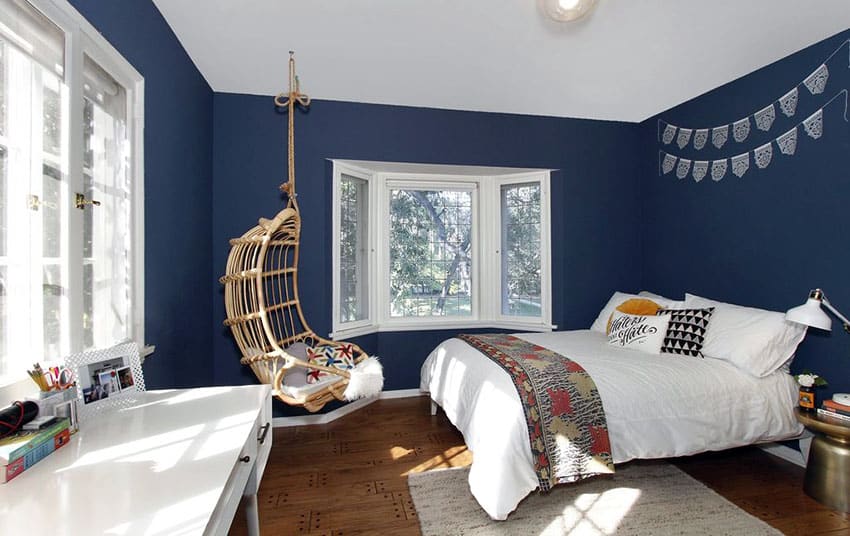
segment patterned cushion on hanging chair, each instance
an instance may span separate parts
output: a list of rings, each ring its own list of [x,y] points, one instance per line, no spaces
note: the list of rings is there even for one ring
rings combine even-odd
[[[342,343],[338,345],[317,345],[316,347],[307,349],[308,362],[324,366],[333,367],[342,370],[349,370],[354,368],[354,350],[351,344]],[[338,376],[321,370],[309,369],[307,375],[307,382],[312,384],[326,379],[339,378]]]

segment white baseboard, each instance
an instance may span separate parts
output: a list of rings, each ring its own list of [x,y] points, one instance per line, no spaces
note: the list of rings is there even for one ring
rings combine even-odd
[[[323,414],[273,418],[273,428],[284,427],[327,424],[370,404],[379,399],[391,399],[417,397],[423,395],[419,389],[408,389],[402,390],[382,391],[378,397],[363,399],[352,402],[345,405],[330,412]]]
[[[426,394],[418,389],[406,389],[404,390],[400,390],[384,391],[380,393],[379,399],[385,399],[407,398],[414,397],[423,396]]]
[[[768,453],[801,467],[806,467],[806,460],[804,457],[803,453],[787,446],[774,443],[768,443],[757,446]],[[802,443],[806,440],[801,438],[801,447],[803,447]]]

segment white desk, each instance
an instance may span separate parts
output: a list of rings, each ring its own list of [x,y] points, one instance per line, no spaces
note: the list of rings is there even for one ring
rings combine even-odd
[[[264,425],[271,422],[271,402],[269,385],[146,392],[139,395],[136,405],[85,422],[70,442],[10,482],[0,486],[0,534],[57,535],[99,534],[118,535],[226,534],[243,495],[248,498],[249,531],[258,532],[256,495],[272,442],[270,425],[263,444],[258,439]]]

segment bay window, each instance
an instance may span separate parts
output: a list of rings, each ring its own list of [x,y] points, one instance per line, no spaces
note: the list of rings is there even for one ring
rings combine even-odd
[[[333,337],[342,338],[373,331],[497,327],[521,330],[551,330],[551,281],[549,227],[549,171],[382,163],[335,161],[333,187]]]

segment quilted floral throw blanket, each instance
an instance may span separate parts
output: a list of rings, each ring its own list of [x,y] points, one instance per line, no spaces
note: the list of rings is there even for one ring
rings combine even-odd
[[[509,374],[518,393],[525,414],[530,444],[540,489],[546,491],[556,484],[570,482],[596,475],[614,472],[606,420],[599,394],[592,378],[578,363],[545,348],[507,334],[469,335],[463,334],[458,336],[496,363]]]

